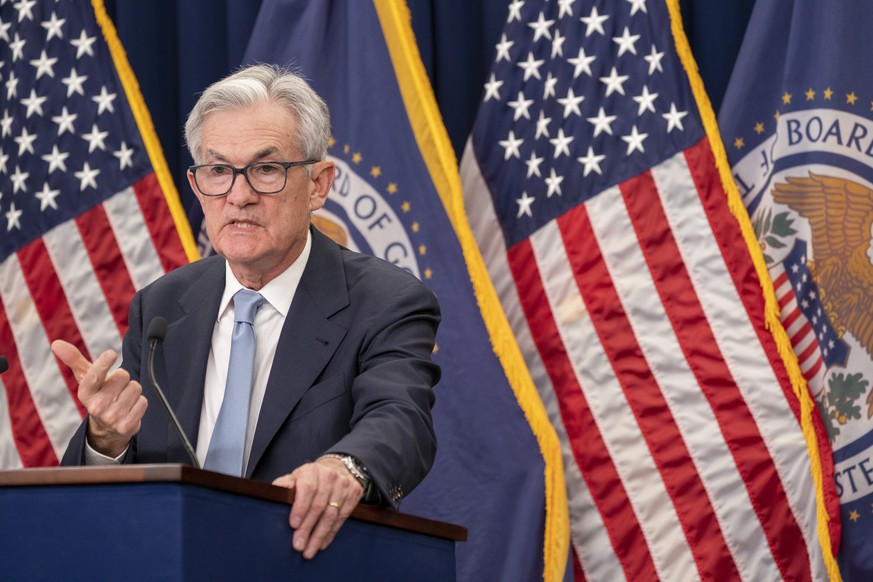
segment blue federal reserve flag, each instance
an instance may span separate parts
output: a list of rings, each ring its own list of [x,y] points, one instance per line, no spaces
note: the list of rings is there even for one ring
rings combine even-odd
[[[719,121],[734,176],[753,221],[779,299],[782,320],[819,409],[834,456],[836,490],[839,497],[842,533],[837,561],[846,580],[873,580],[873,323],[873,250],[870,233],[873,222],[873,71],[867,58],[873,48],[869,27],[873,19],[873,5],[859,2],[832,3],[800,2],[757,2],[725,99]]]
[[[457,546],[459,580],[561,579],[568,557],[567,509],[558,443],[499,305],[464,217],[457,166],[412,35],[408,12],[402,2],[266,0],[263,5],[248,48],[247,62],[272,62],[297,68],[326,100],[331,110],[333,138],[329,153],[337,166],[337,179],[325,209],[313,218],[317,227],[350,248],[378,256],[415,274],[437,294],[443,313],[435,359],[443,369],[434,412],[438,441],[437,461],[429,476],[401,507],[408,512],[469,527],[469,540]]]

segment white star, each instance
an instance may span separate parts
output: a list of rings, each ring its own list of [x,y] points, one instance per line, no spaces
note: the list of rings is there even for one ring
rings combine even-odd
[[[573,13],[573,4],[576,0],[558,0],[559,8],[559,13],[558,18],[562,17],[566,14],[572,17]]]
[[[639,150],[643,154],[645,151],[643,145],[643,141],[647,138],[648,134],[646,133],[639,133],[635,124],[630,135],[620,137],[622,140],[629,144],[626,152],[627,156],[635,150]]]
[[[497,53],[496,62],[500,62],[504,57],[507,62],[511,62],[511,58],[510,56],[509,49],[514,45],[514,41],[508,40],[506,34],[502,34],[500,42],[496,45]]]
[[[547,77],[544,83],[544,92],[543,99],[547,99],[551,96],[556,96],[556,86],[559,78],[553,76],[551,72],[547,72]]]
[[[571,136],[565,136],[562,128],[560,128],[557,137],[549,140],[549,141],[555,148],[553,158],[557,159],[563,153],[569,156],[570,154],[568,146],[575,138]]]
[[[492,73],[489,81],[484,86],[486,93],[484,99],[486,102],[492,97],[497,100],[500,101],[499,88],[505,83],[501,80],[497,80],[494,74]]]
[[[87,54],[93,58],[94,54],[92,45],[96,42],[96,37],[88,37],[84,29],[83,29],[78,39],[71,40],[70,42],[77,50],[76,59],[78,60],[83,54]]]
[[[0,149],[0,173],[7,174],[7,169],[6,165],[9,158],[9,156],[4,153],[2,149]],[[0,193],[0,197],[2,197],[2,193]]]
[[[65,163],[66,158],[71,154],[67,153],[61,153],[58,149],[57,145],[53,145],[51,154],[41,156],[41,158],[49,164],[48,174],[50,174],[59,168],[63,173],[67,171]]]
[[[564,176],[558,176],[556,173],[554,168],[550,168],[550,176],[544,180],[548,188],[547,191],[547,198],[551,198],[552,195],[556,193],[560,196],[562,193],[560,187],[561,182],[564,180]]]
[[[19,220],[23,213],[22,211],[15,208],[14,201],[10,205],[10,210],[6,212],[7,224],[7,232],[12,230],[14,226],[14,228],[21,229],[20,221]]]
[[[18,11],[18,21],[19,23],[23,21],[25,17],[30,20],[34,20],[33,19],[32,7],[36,4],[36,0],[21,0],[14,4],[14,8]]]
[[[123,140],[120,147],[117,151],[113,152],[113,155],[119,159],[120,165],[119,169],[122,170],[126,167],[133,167],[132,158],[134,151],[131,147],[130,149]]]
[[[505,155],[504,159],[507,160],[511,157],[520,158],[519,146],[523,143],[524,140],[515,138],[513,131],[510,131],[507,140],[502,140],[498,142],[505,150]]]
[[[661,65],[661,61],[664,55],[664,52],[657,52],[656,48],[653,44],[650,54],[643,57],[649,64],[648,75],[651,76],[656,70],[662,72],[664,71]]]
[[[99,95],[92,97],[93,101],[98,104],[98,110],[97,114],[99,115],[107,109],[110,113],[114,113],[114,108],[112,103],[116,97],[116,93],[108,93],[106,86],[103,86]]]
[[[533,42],[536,42],[539,38],[544,37],[551,39],[551,35],[549,28],[554,24],[555,20],[545,20],[543,12],[541,11],[536,22],[528,23],[528,26],[534,30],[534,35]]]
[[[587,25],[585,37],[589,37],[593,32],[597,32],[600,34],[605,36],[605,32],[602,24],[610,17],[607,15],[599,15],[596,7],[593,7],[589,17],[581,17],[580,20]]]
[[[517,63],[517,65],[524,70],[524,75],[523,80],[526,81],[532,76],[538,79],[541,79],[539,68],[544,62],[544,60],[536,60],[530,51],[526,61]]]
[[[4,114],[0,122],[0,128],[2,128],[2,133],[0,133],[0,136],[5,137],[8,135],[11,135],[12,129],[12,125],[14,121],[14,117],[9,114],[8,110],[4,110]]]
[[[566,98],[558,98],[557,102],[565,107],[563,115],[565,119],[572,113],[578,116],[581,116],[581,112],[578,105],[584,100],[584,96],[581,95],[577,97],[574,93],[572,88],[569,88]]]
[[[27,106],[26,117],[29,119],[34,112],[39,114],[41,117],[43,114],[42,105],[47,99],[47,97],[41,97],[36,95],[35,90],[32,89],[29,97],[21,100],[21,104]]]
[[[35,197],[41,202],[40,206],[40,210],[44,212],[49,206],[56,210],[59,209],[55,201],[61,190],[54,190],[50,189],[48,184],[46,181],[42,190],[35,193]]]
[[[83,83],[88,79],[88,75],[78,75],[74,66],[70,72],[69,76],[62,79],[61,82],[67,86],[67,97],[71,97],[73,93],[78,93],[84,96],[85,92],[84,93]]]
[[[71,134],[75,134],[73,123],[77,118],[78,114],[72,114],[68,113],[66,106],[64,106],[60,115],[52,117],[52,121],[58,125],[58,136],[61,136],[65,131],[69,131]]]
[[[551,118],[546,118],[543,110],[540,110],[539,117],[537,121],[537,125],[536,130],[535,139],[539,139],[541,136],[550,137],[548,126],[551,121]]]
[[[678,128],[680,131],[684,131],[684,127],[681,120],[688,114],[686,110],[681,112],[676,109],[675,103],[671,103],[670,112],[661,115],[667,122],[667,132],[670,133],[674,128]]]
[[[644,85],[641,95],[631,98],[639,104],[638,112],[638,116],[642,115],[644,111],[648,110],[655,113],[655,109],[653,104],[654,100],[658,97],[658,93],[649,93],[648,87]]]
[[[109,132],[108,131],[100,132],[98,129],[96,124],[93,124],[91,132],[89,133],[82,134],[82,138],[89,142],[89,153],[92,153],[96,149],[105,150],[105,146],[104,139],[108,136]]]
[[[15,76],[14,71],[11,71],[9,79],[5,83],[7,91],[7,100],[11,100],[12,98],[17,97],[17,90],[18,78]]]
[[[534,197],[529,197],[527,193],[523,191],[522,198],[516,199],[516,201],[519,207],[518,211],[517,218],[520,218],[523,214],[532,217],[531,205],[534,201]]]
[[[587,56],[585,52],[584,48],[580,47],[577,57],[569,58],[566,60],[575,66],[574,73],[574,79],[578,77],[583,72],[587,73],[588,76],[593,76],[590,64],[596,60],[596,56]]]
[[[541,174],[539,168],[544,159],[543,157],[537,157],[535,152],[531,151],[530,160],[524,161],[527,166],[527,177],[529,178],[534,174],[539,177],[541,177]]]
[[[22,172],[16,163],[15,172],[10,175],[10,179],[13,183],[13,193],[17,193],[19,190],[23,191],[27,191],[26,185],[26,181],[29,176],[29,172]]]
[[[12,26],[12,23],[6,23],[0,20],[0,38],[8,43],[10,40],[8,33],[9,28]]]
[[[100,169],[91,169],[87,161],[85,162],[82,171],[78,172],[74,172],[74,176],[80,180],[80,191],[84,191],[87,185],[95,189],[97,188],[95,177],[100,174]]]
[[[20,37],[17,31],[14,36],[15,40],[8,44],[12,50],[12,58],[13,62],[23,58],[23,48],[26,43],[26,41],[20,38]]]
[[[13,139],[19,145],[19,149],[18,153],[19,157],[26,151],[32,154],[34,153],[33,143],[37,138],[37,134],[28,134],[26,127],[22,127],[22,132],[20,136]]]
[[[594,152],[592,147],[589,147],[586,156],[577,158],[577,161],[584,165],[584,176],[588,176],[593,171],[601,175],[602,175],[600,164],[600,162],[604,160],[606,156],[604,155],[596,155]]]
[[[648,13],[645,4],[646,0],[627,0],[627,2],[631,4],[631,10],[630,15],[633,16],[637,11],[641,11],[644,13]]]
[[[626,52],[630,52],[635,55],[636,55],[635,43],[640,39],[640,35],[630,35],[628,26],[627,28],[626,26],[621,36],[617,37],[613,37],[612,41],[619,45],[618,57],[622,56]]]
[[[617,73],[616,67],[612,67],[611,74],[607,77],[600,77],[600,80],[607,86],[605,96],[607,97],[614,92],[618,92],[619,94],[624,95],[623,83],[626,82],[629,77],[626,75],[619,76]]]
[[[61,29],[65,22],[65,19],[58,19],[57,15],[54,11],[51,16],[50,20],[41,22],[41,26],[47,30],[46,42],[50,40],[55,36],[59,38],[63,38],[63,33]]]
[[[594,137],[597,137],[600,133],[605,132],[610,135],[612,135],[611,125],[618,116],[608,116],[606,115],[603,107],[600,107],[597,116],[587,118],[587,120],[594,125]]]
[[[509,13],[507,22],[511,22],[517,19],[517,20],[521,21],[521,9],[524,4],[524,0],[514,0],[509,6]]]
[[[523,94],[520,90],[516,101],[508,101],[507,105],[512,108],[514,112],[513,117],[513,121],[517,121],[521,117],[528,119],[530,119],[529,108],[533,103],[534,99],[525,99]]]
[[[561,35],[559,30],[556,29],[552,44],[552,48],[551,57],[553,59],[557,56],[563,56],[562,45],[566,41],[566,37],[562,36]]]
[[[49,58],[45,50],[41,52],[40,58],[29,61],[29,63],[37,69],[35,78],[38,79],[44,74],[48,75],[49,77],[54,78],[53,66],[59,60],[56,58]]]

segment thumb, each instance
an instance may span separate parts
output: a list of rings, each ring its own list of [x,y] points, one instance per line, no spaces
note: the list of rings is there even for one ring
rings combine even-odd
[[[91,364],[75,345],[63,340],[54,340],[51,345],[51,349],[55,356],[59,359],[72,370],[76,378],[77,382],[81,382],[83,378],[90,368]]]

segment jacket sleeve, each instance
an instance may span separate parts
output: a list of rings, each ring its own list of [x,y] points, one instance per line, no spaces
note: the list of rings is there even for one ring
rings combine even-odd
[[[397,507],[400,500],[422,480],[432,466],[436,451],[436,441],[431,414],[434,398],[433,387],[440,378],[440,370],[431,358],[440,317],[439,306],[432,292],[416,280],[394,291],[392,296],[383,298],[382,309],[374,313],[367,323],[368,330],[358,352],[358,374],[352,381],[353,414],[351,420],[351,431],[326,452],[351,454],[365,466],[380,494],[381,502]]]

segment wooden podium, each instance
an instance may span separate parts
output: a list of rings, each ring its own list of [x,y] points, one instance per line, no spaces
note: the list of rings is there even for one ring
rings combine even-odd
[[[292,531],[288,523],[292,492],[283,488],[179,465],[130,465],[114,467],[31,469],[0,472],[0,577],[4,580],[162,580],[283,580],[438,581],[455,580],[455,542],[466,540],[467,531],[462,527],[367,506],[359,506],[342,528],[329,548],[308,561],[291,548]]]

